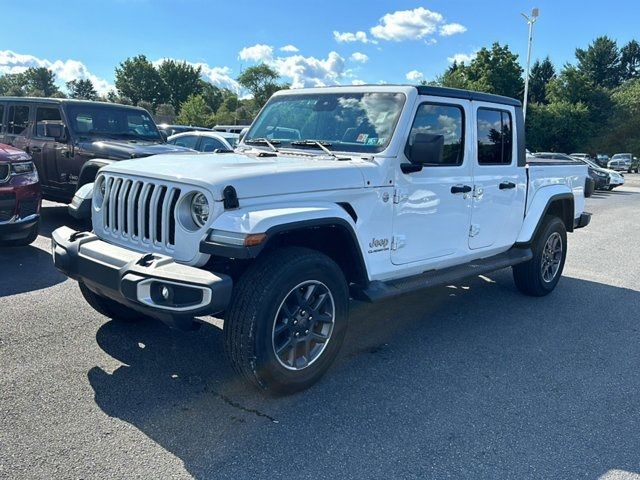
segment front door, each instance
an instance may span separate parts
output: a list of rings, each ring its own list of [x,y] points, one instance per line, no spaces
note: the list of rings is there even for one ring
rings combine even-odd
[[[509,105],[500,108],[479,102],[473,102],[474,118],[474,129],[477,145],[476,154],[473,159],[473,193],[471,221],[469,232],[469,248],[473,250],[480,249],[498,250],[513,245],[519,232],[524,214],[526,191],[526,175],[524,166],[518,166],[518,153],[516,133],[513,129],[515,122],[515,109]]]
[[[67,144],[58,142],[53,138],[46,136],[45,124],[48,122],[61,122],[62,120],[60,109],[56,106],[45,105],[36,107],[35,118],[35,126],[29,144],[29,151],[40,173],[43,185],[47,187],[65,190],[73,189],[73,184],[77,179],[77,172],[74,180],[69,177],[69,173],[60,165],[61,160],[67,148]]]
[[[467,237],[468,239],[472,163],[465,135],[469,130],[468,115],[471,102],[448,98],[431,97],[423,99],[417,108],[405,151],[400,157],[396,179],[396,192],[394,199],[393,237],[391,256],[392,262],[397,265],[415,262],[431,263],[468,252]],[[419,171],[404,173],[399,164],[408,164],[410,148],[417,134],[442,135],[444,140],[444,151],[441,159],[433,159]]]

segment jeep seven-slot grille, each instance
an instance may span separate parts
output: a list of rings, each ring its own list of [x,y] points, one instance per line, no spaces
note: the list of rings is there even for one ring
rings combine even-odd
[[[120,235],[139,243],[151,243],[172,249],[175,244],[175,217],[176,205],[180,195],[180,189],[138,180],[126,179],[115,177],[106,178],[105,197],[102,207],[103,213],[104,229],[114,235]]]

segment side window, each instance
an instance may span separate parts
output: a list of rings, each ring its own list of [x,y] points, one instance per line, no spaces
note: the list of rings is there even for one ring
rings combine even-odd
[[[513,139],[511,114],[506,111],[482,108],[479,108],[477,112],[478,163],[481,165],[504,165],[511,164],[512,156],[512,145]]]
[[[419,106],[410,133],[407,145],[407,149],[412,145],[417,134],[440,135],[444,137],[444,147],[442,163],[435,164],[433,165],[452,166],[457,166],[463,164],[464,148],[464,115],[462,106],[424,103]]]
[[[7,133],[13,135],[21,135],[26,130],[28,126],[29,114],[29,107],[21,105],[15,106],[10,106],[8,111],[7,126]]]
[[[4,130],[4,112],[5,108],[4,105],[0,104],[0,132],[1,134]]]
[[[203,137],[202,142],[200,147],[200,151],[205,152],[212,152],[217,149],[226,149],[223,143],[217,139],[210,137]]]
[[[173,141],[174,144],[178,146],[186,147],[188,148],[195,149],[197,142],[199,137],[198,136],[188,135],[190,136],[185,136],[177,138]]]
[[[62,121],[60,110],[54,107],[38,107],[36,110],[36,137],[45,137],[44,125],[39,122],[48,121]]]

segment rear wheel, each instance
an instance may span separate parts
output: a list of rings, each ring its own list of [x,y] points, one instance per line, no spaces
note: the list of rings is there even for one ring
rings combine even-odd
[[[567,238],[565,225],[558,217],[546,216],[540,232],[532,244],[533,258],[527,262],[517,265],[513,267],[513,275],[516,286],[522,293],[533,296],[543,296],[553,291],[562,274],[566,258],[567,248]]]
[[[127,322],[132,322],[148,318],[142,314],[115,301],[98,294],[89,289],[84,283],[80,282],[79,284],[80,290],[84,298],[94,310],[103,315],[112,319]]]
[[[288,247],[274,251],[247,270],[235,288],[234,297],[225,317],[224,332],[226,354],[235,370],[251,383],[261,389],[276,393],[292,393],[309,387],[323,375],[337,356],[345,335],[348,321],[348,294],[347,283],[341,270],[335,262],[325,255],[310,249],[295,247]]]

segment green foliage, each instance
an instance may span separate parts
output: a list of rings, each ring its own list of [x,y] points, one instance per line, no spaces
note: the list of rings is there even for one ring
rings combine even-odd
[[[64,97],[64,95],[60,90],[55,83],[56,77],[52,71],[44,67],[39,67],[35,68],[30,68],[23,72],[15,74],[7,74],[0,77],[0,95],[15,96],[54,97]]]
[[[632,152],[637,155],[640,151],[640,110],[640,79],[634,79],[626,82],[613,92],[612,99],[614,106],[612,115],[596,145],[603,151],[614,152]]]
[[[98,100],[98,95],[90,79],[79,79],[77,80],[73,80],[66,83],[67,90],[69,91],[69,98],[88,100]]]
[[[529,81],[529,102],[548,104],[547,95],[547,84],[557,76],[554,67],[548,56],[542,61],[536,60],[531,69]]]
[[[169,97],[167,88],[159,72],[147,58],[143,54],[135,57],[127,59],[116,68],[115,73],[115,85],[119,95],[128,98],[135,104],[141,101],[146,101],[155,106],[161,103],[166,103]]]
[[[287,85],[278,83],[279,76],[277,72],[266,64],[263,63],[258,65],[247,68],[241,73],[237,80],[244,87],[252,94],[256,110],[260,109],[266,102],[270,98],[272,94],[279,90],[290,87]]]
[[[149,113],[153,113],[154,111],[154,107],[152,103],[144,100],[142,100],[137,103],[137,106],[143,108],[149,112]]]
[[[201,67],[195,67],[185,62],[180,62],[173,60],[164,60],[158,67],[158,72],[165,86],[166,91],[168,95],[168,103],[171,103],[175,109],[179,109],[181,104],[191,95],[200,94],[202,91],[202,82],[200,78],[201,72]]]
[[[607,88],[613,88],[619,85],[621,80],[621,55],[619,50],[615,41],[606,36],[596,38],[585,50],[577,48],[575,54],[578,61],[578,69],[596,86]]]
[[[23,96],[25,93],[24,89],[25,87],[25,79],[23,73],[19,73],[17,74],[6,74],[0,77],[0,95],[7,96]]]
[[[582,103],[573,103],[563,101],[546,104],[530,104],[527,114],[527,147],[533,151],[552,151],[569,153],[578,150],[582,150],[590,138],[592,129],[587,106]]]
[[[176,121],[180,124],[194,126],[208,127],[212,125],[213,121],[212,115],[213,113],[202,95],[192,95],[183,103]]]
[[[518,56],[510,51],[508,45],[502,46],[497,42],[492,45],[491,49],[482,48],[468,66],[463,63],[453,63],[437,81],[439,85],[450,87],[467,89],[498,94],[513,97],[521,97],[524,89],[524,82],[522,76],[523,70],[518,61]]]
[[[640,45],[636,40],[632,40],[621,49],[621,75],[623,81],[640,78]]]

